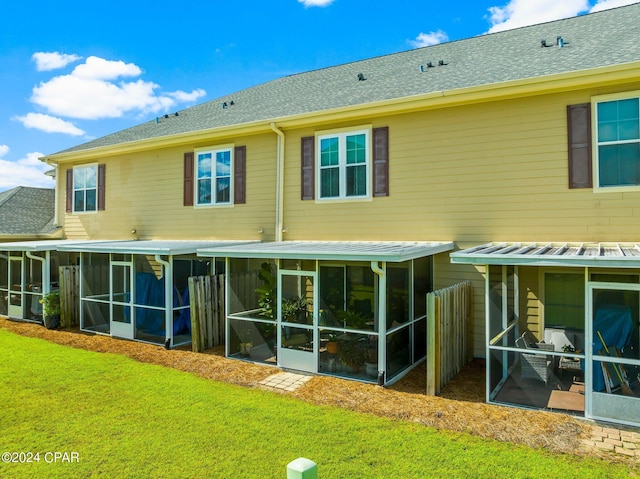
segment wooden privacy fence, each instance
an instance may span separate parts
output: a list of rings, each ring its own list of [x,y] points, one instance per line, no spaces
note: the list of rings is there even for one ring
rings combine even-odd
[[[224,292],[225,284],[224,275],[189,277],[189,285],[192,343],[192,351],[201,352],[209,348],[220,345],[224,342],[225,310],[225,296]]]
[[[79,325],[80,310],[80,295],[79,291],[80,277],[80,266],[60,266],[59,271],[60,303],[60,323],[61,327],[66,328]]]
[[[453,378],[472,357],[471,346],[471,331],[472,287],[468,280],[427,294],[427,395],[437,395],[448,381]]]

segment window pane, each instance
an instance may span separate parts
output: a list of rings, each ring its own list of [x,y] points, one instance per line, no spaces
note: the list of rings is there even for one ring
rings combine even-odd
[[[83,189],[85,186],[85,172],[84,174],[85,169],[83,168],[74,168],[73,173],[73,179],[74,189]]]
[[[364,134],[357,135],[347,136],[347,164],[362,163],[366,162],[366,138]]]
[[[339,168],[329,168],[327,169],[321,169],[321,198],[339,197]]]
[[[84,191],[82,190],[80,191],[75,191],[74,194],[74,211],[84,211]]]
[[[198,154],[198,178],[210,178],[212,170],[212,164],[211,160],[212,156],[210,152],[205,154]]]
[[[89,189],[91,190],[86,190],[86,206],[85,211],[96,211],[97,207],[96,196],[96,190],[94,189]]]
[[[640,143],[633,143],[629,144],[600,146],[598,150],[599,154],[599,174],[600,186],[640,185]]]
[[[332,138],[322,139],[320,143],[321,150],[320,165],[323,166],[331,166],[338,165],[339,154],[338,139],[337,137]]]
[[[219,177],[226,176],[230,176],[231,172],[230,151],[226,150],[227,151],[216,152],[216,176]]]
[[[603,142],[634,139],[638,139],[640,135],[639,110],[639,98],[634,98],[625,100],[606,102],[598,104],[598,141]]]
[[[211,179],[205,179],[203,180],[198,180],[198,204],[211,204]]]
[[[366,196],[367,193],[366,188],[367,181],[366,180],[366,166],[362,165],[363,166],[353,166],[347,168],[347,185],[346,183],[347,191],[347,196]]]
[[[84,168],[85,176],[85,188],[96,188],[97,184],[97,171],[96,167],[86,167],[88,168]]]
[[[226,177],[228,178],[223,178],[217,179],[217,184],[216,203],[228,203],[230,200],[230,178]]]

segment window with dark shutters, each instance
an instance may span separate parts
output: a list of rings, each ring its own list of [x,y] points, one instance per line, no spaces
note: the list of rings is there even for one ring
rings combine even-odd
[[[97,192],[97,210],[101,211],[105,211],[105,185],[106,165],[101,163],[98,167]]]
[[[66,171],[66,212],[70,214],[73,210],[73,169],[71,168]]]
[[[315,200],[315,136],[303,137],[301,140],[301,200]]]
[[[389,195],[389,168],[388,127],[373,128],[373,196],[377,197]]]
[[[234,178],[234,204],[246,204],[246,146],[240,146],[235,148],[234,153],[234,172],[233,170]]]
[[[183,192],[183,206],[193,206],[194,202],[194,152],[185,152],[184,155],[184,169]]]
[[[568,147],[569,159],[568,168],[569,188],[592,188],[593,184],[592,177],[592,158],[591,135],[591,103],[580,104],[567,106],[568,142]]]

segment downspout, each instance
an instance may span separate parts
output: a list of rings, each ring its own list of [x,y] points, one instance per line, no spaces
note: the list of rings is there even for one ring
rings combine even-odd
[[[40,159],[45,163],[55,169],[54,188],[54,226],[59,226],[58,209],[59,202],[58,198],[59,186],[59,176],[58,163],[52,162],[46,159]]]
[[[284,164],[285,136],[282,130],[278,128],[274,122],[270,123],[271,128],[278,136],[276,174],[277,174],[276,183],[276,210],[275,233],[275,241],[280,243],[283,239],[283,223],[284,197]]]
[[[378,275],[379,279],[378,296],[378,321],[379,325],[378,356],[378,385],[383,386],[386,381],[386,371],[385,367],[386,361],[386,297],[386,285],[387,281],[386,274],[386,262],[382,262],[381,268],[377,261],[371,261],[370,265],[373,272]]]
[[[170,349],[173,345],[173,327],[172,323],[173,309],[173,291],[171,263],[161,258],[161,255],[155,254],[155,260],[163,266],[163,276],[165,280],[165,329],[166,333],[165,344],[165,349]]]
[[[35,260],[41,263],[42,267],[42,275],[43,279],[42,292],[43,296],[50,292],[51,285],[50,284],[50,272],[48,267],[48,263],[45,258],[35,255],[30,251],[26,251],[26,256],[31,259]]]

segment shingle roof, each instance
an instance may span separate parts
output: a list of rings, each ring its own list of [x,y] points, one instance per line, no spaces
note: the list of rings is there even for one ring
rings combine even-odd
[[[268,122],[289,117],[445,91],[611,66],[640,60],[640,3],[595,13],[436,45],[283,77],[180,111],[178,116],[170,115],[71,148],[60,153],[79,151],[118,144],[263,121]],[[557,46],[557,37],[563,37],[564,48]],[[544,38],[551,47],[540,46]],[[365,79],[357,80],[360,72]],[[439,65],[441,59],[446,65]]]
[[[55,189],[36,188],[20,186],[0,193],[0,235],[14,235],[18,237],[48,235],[54,232],[57,228],[54,224]]]

